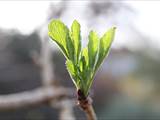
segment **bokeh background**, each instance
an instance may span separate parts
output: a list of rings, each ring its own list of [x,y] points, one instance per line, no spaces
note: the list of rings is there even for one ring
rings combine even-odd
[[[81,25],[81,33],[84,47],[86,45],[88,34],[91,29],[96,30],[101,35],[109,28],[113,26],[117,27],[116,35],[109,55],[96,75],[92,89],[95,110],[100,120],[129,120],[133,119],[142,120],[160,120],[160,33],[159,35],[160,29],[160,1],[109,1],[107,2],[102,0],[96,1],[89,0],[77,1],[67,1],[60,1],[12,1],[1,1],[0,4],[0,95],[19,92],[33,89],[41,86],[41,75],[40,68],[35,63],[32,58],[33,54],[39,54],[42,46],[41,41],[45,35],[47,38],[47,30],[48,24],[51,19],[61,19],[67,26],[71,26],[72,20],[77,19]],[[0,119],[5,120],[36,120],[45,120],[58,119],[58,110],[45,105],[42,105],[34,108],[29,108],[11,111],[0,111]],[[74,87],[66,70],[65,65],[65,59],[53,42],[50,40],[50,45],[52,49],[52,55],[51,53],[52,62],[51,66],[53,66],[55,78],[58,82],[58,84],[65,86]],[[75,107],[75,115],[79,118],[84,114]]]

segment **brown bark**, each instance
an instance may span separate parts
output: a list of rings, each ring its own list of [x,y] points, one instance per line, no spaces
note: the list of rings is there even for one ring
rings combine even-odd
[[[85,113],[87,117],[87,120],[97,120],[97,119],[94,109],[92,105],[92,99],[88,96],[89,97],[85,97],[82,91],[78,90],[77,95],[78,93],[78,104],[80,107]]]

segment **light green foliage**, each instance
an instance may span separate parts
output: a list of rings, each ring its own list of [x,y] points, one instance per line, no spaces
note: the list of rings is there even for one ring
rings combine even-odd
[[[114,38],[115,30],[117,28],[114,27],[112,28],[111,28],[104,34],[100,40],[99,47],[98,59],[97,57],[98,60],[96,66],[95,70],[96,69],[97,70],[103,61],[106,56],[108,55],[110,47],[111,47],[112,42]]]
[[[74,58],[76,63],[78,63],[80,51],[81,51],[81,43],[80,28],[80,24],[75,20],[74,20],[71,27],[71,39],[74,45],[74,52],[75,50]]]
[[[91,31],[89,35],[88,51],[88,55],[90,59],[89,60],[89,66],[90,68],[94,68],[94,66],[96,62],[95,61],[97,56],[96,56],[98,51],[99,39],[99,38],[96,32]]]
[[[66,57],[69,58],[69,54],[67,50],[67,45],[66,43],[68,39],[69,31],[67,27],[59,20],[53,20],[49,25],[48,27],[49,31],[48,33],[51,38],[56,42],[63,52]]]
[[[85,48],[81,49],[81,42],[80,29],[80,25],[75,19],[73,22],[71,27],[71,31],[59,20],[52,20],[49,24],[48,28],[49,30],[48,34],[53,41],[55,41],[60,48],[67,60],[66,61],[66,66],[69,73],[77,89],[79,89],[83,92],[85,96],[87,96],[89,92],[89,90],[91,86],[96,72],[109,52],[110,47],[113,40],[115,31],[115,27],[112,28],[107,31],[102,37],[103,38],[99,38],[96,32],[92,31],[89,34],[89,40],[88,44]]]

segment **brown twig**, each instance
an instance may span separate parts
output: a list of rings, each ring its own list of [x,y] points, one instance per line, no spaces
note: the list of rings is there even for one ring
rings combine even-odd
[[[94,109],[92,105],[92,100],[89,96],[86,98],[81,90],[78,90],[77,94],[78,96],[78,104],[81,108],[86,114],[88,120],[97,120],[97,119]]]

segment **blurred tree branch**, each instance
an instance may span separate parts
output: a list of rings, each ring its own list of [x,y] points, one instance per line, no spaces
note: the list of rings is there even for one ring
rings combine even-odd
[[[40,31],[41,41],[42,45],[41,54],[38,60],[39,60],[40,65],[42,69],[42,74],[41,72],[42,78],[42,83],[43,87],[52,87],[53,92],[55,90],[60,86],[57,87],[57,82],[53,73],[54,73],[54,69],[52,64],[51,57],[52,53],[51,48],[49,44],[49,39],[47,35],[48,30],[44,29],[44,32],[43,29]],[[75,117],[73,113],[73,107],[74,105],[72,100],[64,98],[66,99],[64,99],[60,101],[59,100],[55,102],[54,100],[50,100],[51,104],[52,107],[56,107],[60,109],[59,119],[62,120],[68,119],[73,120],[75,119]],[[65,1],[62,2],[62,7],[61,7],[57,10],[53,9],[54,8],[53,4],[51,9],[50,7],[52,14],[49,16],[52,17],[48,19],[50,19],[54,16],[55,17],[60,16],[64,10],[65,8]],[[42,34],[45,33],[47,34]]]
[[[58,88],[54,89],[51,87],[45,87],[47,88],[42,87],[34,90],[27,91],[19,93],[17,93],[6,95],[0,95],[0,111],[18,109],[20,108],[34,106],[39,105],[43,103],[49,103],[51,101],[53,102],[54,100],[59,99],[65,98],[69,98],[73,97],[73,90],[69,88]]]
[[[42,84],[42,86],[33,90],[26,91],[24,92],[16,93],[5,95],[0,95],[0,111],[17,109],[35,106],[43,104],[47,104],[49,103],[51,107],[57,108],[57,104],[59,106],[58,109],[60,109],[60,119],[63,120],[67,118],[71,118],[72,120],[76,119],[75,118],[73,114],[73,108],[74,104],[72,99],[73,95],[73,90],[70,88],[65,88],[61,86],[57,86],[54,74],[53,64],[51,60],[52,52],[51,48],[49,44],[49,39],[47,35],[47,32],[46,27],[48,23],[49,22],[45,22],[37,31],[40,36],[41,40],[41,47],[40,54],[36,53],[36,51],[32,51],[31,56],[30,56],[35,64],[39,66],[41,70]],[[50,9],[52,8],[51,13],[49,19],[53,18],[53,16],[55,17],[59,17],[62,13],[64,11],[66,2],[62,0],[61,6],[63,7],[57,8],[53,3]]]

